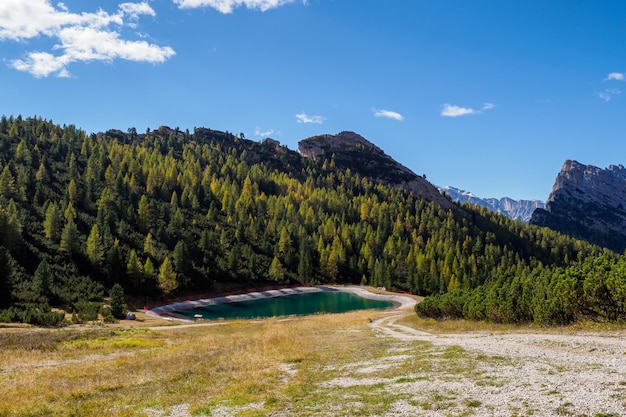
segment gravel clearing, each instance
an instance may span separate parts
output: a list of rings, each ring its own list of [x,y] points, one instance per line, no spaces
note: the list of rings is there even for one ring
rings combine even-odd
[[[428,341],[434,350],[443,353],[452,348],[463,355],[463,360],[473,365],[470,371],[441,370],[437,372],[407,375],[408,382],[393,384],[393,390],[414,396],[410,401],[401,400],[394,404],[385,416],[408,415],[433,416],[466,414],[474,416],[505,416],[528,415],[553,416],[626,416],[626,335],[612,332],[607,334],[589,333],[516,333],[498,334],[482,333],[435,335],[418,331],[396,322],[403,315],[395,314],[370,323],[370,327],[381,337],[395,338],[401,345],[416,341]]]

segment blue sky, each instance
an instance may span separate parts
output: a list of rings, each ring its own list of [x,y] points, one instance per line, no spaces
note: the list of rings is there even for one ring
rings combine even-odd
[[[565,159],[602,167],[626,162],[626,1],[463,0],[159,0],[121,2],[117,0],[1,0],[0,5],[0,114],[44,117],[60,124],[74,124],[90,133],[114,128],[125,130],[134,126],[139,132],[165,125],[187,129],[205,127],[245,134],[247,139],[260,140],[269,136],[295,150],[298,141],[312,135],[352,130],[364,136],[397,160],[438,186],[451,185],[484,197],[504,197],[545,200]]]

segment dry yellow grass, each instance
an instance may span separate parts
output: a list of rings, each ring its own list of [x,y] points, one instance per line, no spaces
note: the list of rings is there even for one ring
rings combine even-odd
[[[483,415],[501,402],[482,399],[483,386],[499,389],[511,381],[499,371],[504,367],[517,370],[518,358],[468,351],[460,346],[441,343],[456,334],[498,334],[551,332],[534,326],[516,327],[459,321],[441,322],[417,318],[409,309],[401,320],[403,312],[361,311],[344,314],[183,325],[145,318],[140,312],[136,323],[122,322],[105,328],[48,330],[14,328],[0,330],[0,416],[146,416],[150,417],[235,416],[245,417],[273,415],[277,417],[332,415],[370,416],[377,415],[401,415],[406,411],[438,412],[442,415]],[[395,322],[442,336],[440,342],[432,344],[417,337],[407,338],[385,335],[384,331],[402,330],[394,326]],[[524,410],[540,410],[539,406],[515,403],[520,386],[511,391],[512,406]],[[553,366],[547,362],[537,368],[546,374]],[[596,324],[580,324],[584,330],[596,330]],[[557,330],[577,333],[579,327]],[[467,393],[468,386],[476,388],[474,394]],[[376,320],[390,314],[392,320]],[[541,386],[534,395],[542,398]],[[561,415],[552,409],[547,415]],[[387,321],[388,328],[379,327]]]
[[[367,323],[390,313],[370,310],[342,314],[184,325],[148,316],[136,311],[137,321],[125,321],[99,328],[35,329],[22,326],[0,327],[0,416],[208,416],[215,415],[262,416],[270,414],[308,416],[320,415],[380,415],[411,396],[390,391],[388,387],[452,373],[472,375],[478,362],[487,360],[483,356],[469,357],[461,348],[436,348],[424,341],[400,342],[388,337],[378,337]],[[496,333],[554,331],[533,326],[520,327],[461,321],[438,321],[419,318],[409,310],[399,323],[434,334],[479,332]],[[426,394],[422,409],[444,408],[452,401],[439,393]],[[559,331],[607,330],[607,324],[583,323]],[[467,399],[467,411],[471,414],[477,403],[474,398]]]
[[[0,342],[0,416],[68,415],[93,416],[149,415],[148,410],[164,410],[179,404],[188,404],[190,414],[209,415],[214,407],[259,404],[256,410],[241,410],[240,415],[265,414],[271,410],[300,406],[317,400],[313,387],[333,366],[379,355],[384,342],[374,336],[367,326],[368,320],[382,313],[362,311],[337,315],[322,315],[298,318],[232,322],[214,326],[168,327],[155,330],[141,328],[123,329],[119,327],[96,330],[29,330]]]

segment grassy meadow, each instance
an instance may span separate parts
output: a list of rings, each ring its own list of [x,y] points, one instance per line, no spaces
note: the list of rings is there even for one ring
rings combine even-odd
[[[368,326],[369,321],[385,313],[372,311],[362,311],[343,314],[254,321],[237,321],[211,325],[148,327],[154,320],[139,313],[137,327],[125,328],[119,325],[96,328],[38,329],[3,329],[0,335],[0,416],[98,416],[173,415],[183,406],[185,415],[210,415],[224,411],[228,415],[255,416],[288,409],[299,415],[317,415],[333,404],[343,407],[346,403],[337,389],[325,389],[326,382],[347,374],[353,364],[377,359],[386,354],[393,340],[376,337]],[[359,398],[359,414],[369,415],[391,399],[367,387],[352,387],[350,395]],[[397,377],[408,370],[404,367],[383,366],[376,376]],[[427,346],[415,342],[413,348],[418,351]]]
[[[483,392],[502,389],[512,383],[499,369],[518,369],[521,364],[510,358],[468,352],[459,346],[433,345],[426,341],[382,337],[372,322],[389,314],[400,315],[404,312],[375,311],[371,310],[340,314],[268,319],[251,321],[205,322],[188,325],[176,324],[137,313],[137,321],[96,327],[73,327],[53,330],[24,327],[0,327],[0,416],[145,416],[149,417],[228,416],[298,416],[451,415],[456,416],[503,415],[484,402]],[[440,322],[418,318],[408,310],[399,324],[432,333],[447,334],[471,332],[498,334],[542,331],[533,327],[525,328],[459,321]],[[506,416],[541,415],[545,411],[530,402],[521,401],[506,411]],[[540,396],[556,399],[559,394],[539,387]],[[610,329],[587,328],[561,328],[561,332]],[[553,407],[550,415],[575,415]],[[453,388],[441,388],[441,381],[448,381]],[[598,413],[577,415],[619,415]]]

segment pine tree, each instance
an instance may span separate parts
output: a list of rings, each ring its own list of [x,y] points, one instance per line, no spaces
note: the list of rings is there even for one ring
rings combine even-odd
[[[156,258],[156,248],[152,233],[148,233],[145,238],[144,242],[143,253],[151,257]]]
[[[268,274],[271,279],[278,282],[282,282],[285,278],[285,269],[280,261],[277,256],[274,256],[269,268]]]
[[[119,241],[116,239],[111,247],[108,251],[107,256],[107,263],[108,283],[117,283],[123,280],[125,272],[125,270],[122,258],[119,247]]]
[[[12,138],[17,138],[19,134],[18,128],[17,127],[17,123],[13,122],[15,123],[12,123],[9,129],[9,136]]]
[[[148,278],[154,278],[155,274],[155,269],[154,265],[149,257],[148,257],[145,262],[143,268],[144,275]]]
[[[49,179],[45,165],[41,163],[35,175],[35,177],[38,183],[46,183]]]
[[[4,198],[8,199],[15,195],[16,190],[15,185],[15,179],[13,175],[10,170],[8,165],[5,165],[0,175],[0,198],[4,197]]]
[[[140,288],[142,282],[143,274],[143,267],[142,263],[135,250],[136,249],[130,249],[129,255],[126,267],[126,272],[132,283],[135,288]]]
[[[33,281],[33,286],[36,293],[41,296],[45,297],[49,297],[51,293],[52,280],[52,274],[48,263],[45,258],[39,263],[39,264],[34,274]]]
[[[111,312],[115,318],[121,319],[125,317],[127,308],[125,300],[124,290],[119,283],[114,284],[109,293],[109,303]]]
[[[102,238],[99,231],[98,225],[94,224],[88,237],[86,244],[86,253],[90,261],[95,265],[100,265],[104,261],[105,255],[105,249],[103,245]]]
[[[182,235],[183,231],[185,228],[185,219],[183,214],[180,208],[177,208],[171,218],[169,223],[167,227],[167,232],[170,239],[174,241],[178,240]]]
[[[141,196],[138,204],[138,208],[137,212],[138,216],[138,223],[140,231],[145,233],[149,230],[151,222],[150,221],[150,213],[149,202],[148,198],[145,194]]]
[[[173,266],[176,271],[180,274],[185,274],[189,271],[190,263],[188,252],[185,243],[181,239],[176,245],[172,254],[173,262]]]
[[[77,202],[78,198],[78,191],[76,183],[72,177],[68,186],[67,191],[68,198],[70,202],[74,205]]]
[[[43,222],[44,233],[47,238],[53,241],[57,241],[60,237],[61,228],[62,222],[62,218],[58,206],[55,202],[50,202],[46,210],[45,215],[44,224]]]
[[[0,206],[0,244],[11,251],[17,250],[22,243],[22,224],[19,218],[17,206],[12,198],[8,203],[6,210]]]
[[[294,256],[291,237],[286,227],[283,227],[280,232],[280,236],[279,241],[277,247],[277,254],[282,263],[288,267],[291,267],[294,260]]]
[[[166,256],[159,270],[159,273],[157,278],[159,287],[166,296],[174,292],[178,287],[178,283],[177,279],[176,274],[170,261]]]
[[[312,249],[309,243],[309,239],[305,237],[302,241],[300,247],[299,259],[297,272],[299,281],[305,283],[311,283],[315,281],[315,273],[314,269]]]
[[[64,212],[64,217],[66,221],[66,222],[73,221],[75,220],[76,216],[76,212],[74,208],[72,203],[70,202],[67,206]]]
[[[80,235],[79,234],[78,229],[73,219],[74,218],[70,218],[65,225],[61,234],[61,239],[59,245],[59,250],[68,254],[79,253],[81,248],[79,240]]]

